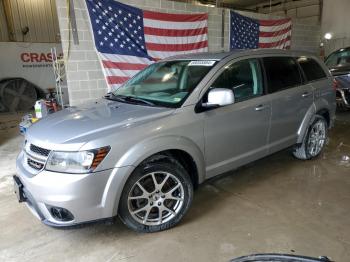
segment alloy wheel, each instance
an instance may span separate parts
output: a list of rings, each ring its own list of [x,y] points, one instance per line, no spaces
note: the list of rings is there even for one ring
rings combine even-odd
[[[172,174],[167,172],[160,171],[156,172],[148,173],[141,177],[132,187],[128,195],[128,210],[132,217],[139,223],[150,226],[155,225],[160,225],[169,221],[176,216],[181,210],[184,203],[184,190],[183,186],[178,178]]]
[[[320,120],[319,119],[312,127],[310,131],[307,145],[308,153],[313,157],[319,154],[323,147],[325,143],[326,139],[326,125],[324,121]]]

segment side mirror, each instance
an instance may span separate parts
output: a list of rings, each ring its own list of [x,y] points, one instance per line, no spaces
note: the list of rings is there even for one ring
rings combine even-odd
[[[208,94],[208,102],[204,104],[207,106],[209,106],[216,105],[217,107],[229,105],[234,103],[235,101],[234,94],[232,90],[231,89],[223,88],[216,88],[211,90],[210,90]]]
[[[196,109],[195,109],[197,113],[224,106],[232,104],[235,102],[234,94],[232,90],[231,89],[223,88],[217,88],[210,90],[208,94],[208,101],[207,103],[197,104]]]

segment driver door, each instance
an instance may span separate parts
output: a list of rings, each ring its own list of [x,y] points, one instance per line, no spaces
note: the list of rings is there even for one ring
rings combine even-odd
[[[264,156],[268,153],[268,149],[267,145],[271,111],[271,105],[268,96],[264,95],[262,75],[259,61],[256,59],[248,59],[239,61],[225,67],[224,71],[216,78],[210,89],[219,88],[228,88],[233,90],[235,97],[235,103],[230,105],[221,107],[204,112],[204,130],[205,144],[206,166],[207,177],[211,177],[224,172],[228,171]]]

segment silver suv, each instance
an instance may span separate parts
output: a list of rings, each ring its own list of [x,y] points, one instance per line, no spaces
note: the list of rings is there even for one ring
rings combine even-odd
[[[27,132],[23,148],[17,159],[17,169],[18,175],[14,177],[15,191],[20,201],[24,201],[37,217],[48,225],[60,227],[119,216],[126,225],[134,230],[145,232],[165,230],[179,223],[190,207],[194,189],[205,180],[291,146],[294,156],[300,159],[310,159],[319,155],[327,140],[327,131],[333,124],[335,113],[335,91],[332,87],[332,78],[328,70],[320,60],[311,54],[300,52],[269,50],[254,50],[225,53],[207,53],[175,57],[152,64],[103,99],[89,105],[68,108],[45,118],[32,126]]]

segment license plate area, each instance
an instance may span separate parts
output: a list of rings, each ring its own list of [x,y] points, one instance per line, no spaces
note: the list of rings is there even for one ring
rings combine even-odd
[[[26,199],[25,195],[23,191],[23,187],[24,187],[20,180],[17,176],[13,176],[14,184],[14,191],[16,195],[19,202],[25,202],[26,200]]]

